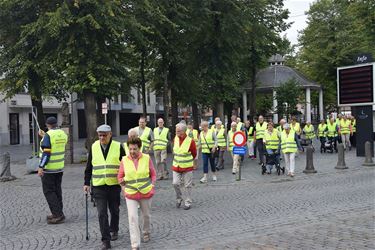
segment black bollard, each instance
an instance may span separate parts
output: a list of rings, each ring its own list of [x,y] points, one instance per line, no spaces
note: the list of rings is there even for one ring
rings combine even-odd
[[[11,175],[10,164],[10,156],[9,152],[7,152],[3,154],[2,165],[0,175],[0,182],[2,182],[11,181],[16,179],[17,178]]]
[[[365,146],[365,162],[361,165],[366,166],[375,166],[375,163],[373,162],[371,148],[371,143],[368,141],[366,141]]]
[[[340,142],[337,146],[338,154],[338,162],[335,168],[338,169],[347,169],[348,167],[346,165],[345,160],[345,156],[344,145],[341,143]]]
[[[314,150],[312,146],[307,146],[305,150],[306,154],[306,169],[302,172],[307,174],[312,173],[317,173],[317,172],[314,167],[313,160],[313,154]]]

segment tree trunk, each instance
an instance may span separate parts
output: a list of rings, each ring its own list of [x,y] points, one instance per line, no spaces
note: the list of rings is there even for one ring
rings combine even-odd
[[[215,117],[219,117],[220,119],[223,123],[224,125],[224,103],[222,101],[218,101],[220,102],[217,102],[215,109],[216,109],[216,113]]]
[[[87,136],[85,145],[86,149],[90,149],[92,144],[97,138],[96,127],[97,129],[97,123],[96,102],[96,97],[94,93],[90,91],[84,91],[83,95],[85,112],[86,126]]]
[[[46,130],[45,123],[45,119],[43,109],[42,90],[41,92],[42,86],[41,80],[42,82],[42,80],[34,70],[30,69],[29,72],[29,80],[28,89],[30,93],[31,98],[32,106],[36,107],[37,115],[37,119],[40,126],[42,130]]]
[[[165,126],[168,127],[169,125],[169,93],[168,76],[168,71],[166,66],[164,74],[163,92],[163,100],[164,118]]]
[[[145,70],[145,60],[146,54],[145,50],[142,50],[140,66],[140,70],[141,78],[140,80],[142,97],[142,103],[143,117],[146,117],[147,115],[146,95],[146,87]]]
[[[170,129],[171,129],[172,138],[176,137],[175,136],[175,126],[178,122],[178,102],[176,94],[176,91],[173,89],[172,88],[171,95],[171,103],[172,121],[172,125]]]
[[[194,102],[190,105],[192,105],[192,109],[193,125],[194,129],[199,129],[199,121],[198,106],[196,102]]]

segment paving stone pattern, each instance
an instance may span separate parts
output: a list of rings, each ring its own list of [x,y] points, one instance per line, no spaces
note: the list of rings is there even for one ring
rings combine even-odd
[[[349,169],[343,170],[334,169],[337,159],[337,154],[314,154],[314,164],[319,173],[307,175],[302,173],[305,166],[305,154],[299,155],[296,165],[297,169],[295,178],[273,175],[262,176],[257,162],[246,158],[242,164],[244,181],[236,181],[230,170],[231,161],[227,156],[225,170],[218,172],[218,182],[198,183],[202,173],[201,167],[194,173],[193,206],[189,211],[175,208],[175,195],[170,180],[158,182],[152,204],[152,225],[151,242],[141,245],[143,249],[370,249],[375,249],[374,233],[375,229],[375,168],[360,166],[364,159],[355,157],[355,151],[347,152],[346,159]],[[65,224],[55,225],[46,225],[46,216],[49,212],[42,192],[40,180],[36,175],[24,175],[25,165],[18,163],[12,163],[12,173],[18,177],[16,181],[0,184],[0,249],[100,249],[100,235],[96,210],[90,202],[89,215],[89,227],[90,237],[89,241],[85,241],[85,198],[82,190],[84,165],[71,165],[66,167],[63,180],[64,211],[67,218]],[[113,249],[129,249],[130,245],[125,201],[123,199],[120,210],[120,225],[119,240],[112,243]]]

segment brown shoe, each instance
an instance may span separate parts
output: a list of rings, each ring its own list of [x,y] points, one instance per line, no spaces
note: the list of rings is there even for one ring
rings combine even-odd
[[[62,216],[54,217],[51,219],[47,220],[47,224],[59,224],[64,223],[65,219],[65,217],[63,214]]]

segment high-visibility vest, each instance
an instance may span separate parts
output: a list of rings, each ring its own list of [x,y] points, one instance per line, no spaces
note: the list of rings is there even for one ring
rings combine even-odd
[[[224,132],[225,134],[225,129],[223,128],[221,128],[217,133],[216,135],[219,148],[220,147],[226,147],[226,141],[225,136]]]
[[[101,186],[106,185],[110,186],[118,184],[117,175],[119,170],[120,162],[120,149],[121,145],[119,142],[112,140],[106,159],[104,157],[99,140],[98,140],[93,143],[92,148],[92,160],[91,162],[93,167],[92,176],[92,182],[93,186]]]
[[[142,134],[139,138],[141,139],[143,147],[143,148],[146,152],[149,148],[150,146],[151,141],[150,143],[149,136],[152,131],[151,132],[151,128],[147,127],[146,126]],[[139,132],[139,127],[137,127],[137,128]]]
[[[307,139],[313,139],[315,136],[314,129],[313,125],[307,126],[309,125],[305,125],[304,130],[304,131],[306,135]]]
[[[193,130],[187,129],[186,133],[187,135],[188,136],[193,139],[194,139],[195,143],[198,143],[199,139],[198,138],[198,130],[194,129]]]
[[[325,131],[327,127],[327,124],[319,124],[318,129],[318,136],[321,137],[325,137]]]
[[[290,131],[288,136],[286,133],[286,131],[283,131],[281,135],[281,148],[283,153],[293,153],[297,152],[297,144],[295,141],[295,132],[291,130]]]
[[[267,129],[267,122],[263,122],[262,127],[258,121],[256,124],[256,139],[263,139],[264,137],[265,132]]]
[[[238,122],[237,124],[236,131],[240,131],[243,125],[243,123],[242,122]]]
[[[60,129],[51,129],[46,132],[49,136],[50,140],[51,148],[49,161],[48,162],[44,168],[43,172],[54,173],[60,172],[64,169],[65,153],[65,147],[67,143],[68,139],[68,138],[64,131]],[[42,155],[42,149],[40,149],[40,158]]]
[[[192,155],[189,151],[192,140],[188,135],[184,140],[180,146],[179,138],[176,136],[174,140],[173,155],[174,155],[173,162],[173,166],[178,166],[181,168],[190,168],[193,166],[193,162],[194,160]]]
[[[348,134],[350,133],[350,129],[351,121],[347,119],[347,120],[342,119],[340,122],[340,130],[341,134]]]
[[[159,129],[160,128],[156,127],[153,132],[154,134],[154,141],[153,150],[164,150],[167,148],[168,142],[168,137],[169,129],[164,127],[162,129],[161,133],[159,133]]]
[[[204,136],[204,132],[202,131],[200,134],[200,141],[202,149],[202,153],[210,153],[212,148],[213,148],[215,144],[214,141],[213,136],[213,132],[210,130],[208,130],[206,136]]]
[[[298,136],[301,132],[301,130],[300,123],[296,122],[293,126],[293,124],[290,124],[291,128],[291,130],[292,130],[296,133],[297,133]]]
[[[150,175],[149,166],[150,156],[147,154],[142,154],[138,161],[138,167],[136,168],[133,161],[126,156],[122,158],[124,165],[124,171],[125,175],[123,179],[125,183],[125,194],[133,195],[137,193],[146,194],[151,191],[153,187]]]
[[[277,128],[277,129],[280,133],[284,131],[283,127],[281,126],[283,125],[279,125]]]
[[[228,139],[229,151],[232,151],[234,146],[233,137],[233,136],[236,131],[234,133],[231,129],[228,133]]]
[[[265,145],[266,145],[266,149],[278,149],[280,141],[279,140],[278,131],[275,129],[274,128],[271,134],[270,134],[268,130],[265,132],[265,136],[264,138],[266,142]]]
[[[337,136],[336,123],[330,124],[332,123],[328,123],[327,125],[328,131],[327,136],[330,137],[335,137]]]
[[[214,124],[212,125],[211,126],[211,130],[215,130],[216,129],[216,125]],[[223,123],[221,126],[222,130],[224,127]]]
[[[248,135],[248,140],[249,142],[253,140],[253,136],[250,135],[253,133],[254,128],[252,125],[250,128],[249,126]]]
[[[352,132],[355,133],[356,131],[356,119],[355,119],[351,121],[352,128]]]
[[[123,146],[125,151],[125,155],[128,156],[130,155],[129,148],[126,141],[125,143],[124,141]],[[143,143],[140,149],[140,152],[143,152]]]

